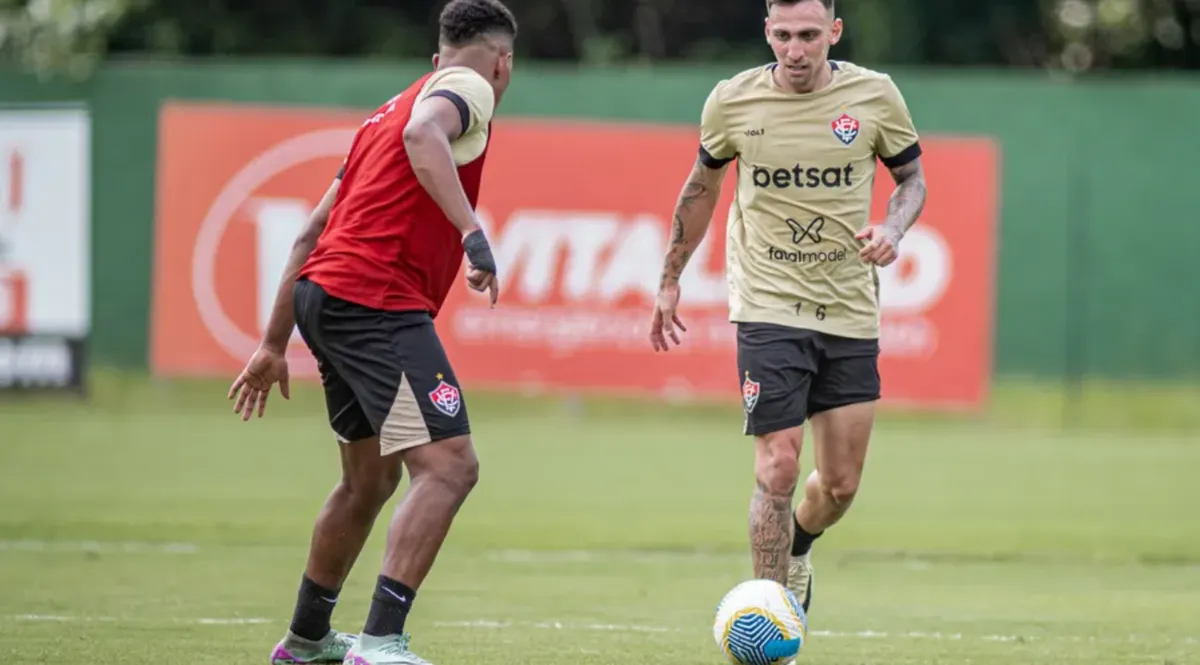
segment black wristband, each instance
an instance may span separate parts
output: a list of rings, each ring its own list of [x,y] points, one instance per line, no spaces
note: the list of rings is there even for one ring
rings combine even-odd
[[[463,241],[464,250],[471,266],[479,270],[493,274],[497,274],[497,269],[490,245],[482,230],[478,229],[465,237]]]

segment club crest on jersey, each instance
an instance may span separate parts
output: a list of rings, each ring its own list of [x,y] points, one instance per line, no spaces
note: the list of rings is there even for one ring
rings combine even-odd
[[[742,388],[742,394],[746,413],[752,413],[759,399],[761,388],[760,383],[751,380],[747,371]]]
[[[452,417],[456,416],[460,409],[461,405],[461,396],[458,389],[442,380],[439,383],[429,394],[430,400],[439,411],[447,416]]]
[[[844,144],[848,146],[856,139],[860,131],[860,122],[846,114],[843,114],[831,123],[831,125],[834,135]]]

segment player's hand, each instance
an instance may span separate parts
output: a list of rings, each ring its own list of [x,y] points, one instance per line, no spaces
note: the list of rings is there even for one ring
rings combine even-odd
[[[883,227],[869,226],[856,234],[856,240],[866,241],[866,245],[859,252],[859,258],[865,262],[872,263],[880,267],[886,267],[895,261],[899,255],[900,234]]]
[[[248,421],[257,409],[258,418],[263,416],[271,387],[279,382],[280,392],[285,399],[290,399],[288,366],[285,354],[260,346],[230,388],[227,399],[235,400],[233,412],[241,414],[243,422]]]
[[[678,316],[677,309],[680,298],[680,289],[678,283],[671,283],[661,287],[657,296],[651,325],[650,340],[653,347],[656,351],[669,351],[668,338],[678,346],[681,342],[676,329],[686,332],[686,328]]]
[[[469,267],[466,276],[468,286],[472,289],[478,292],[489,291],[490,303],[491,307],[494,307],[498,299],[499,289],[499,281],[496,275],[473,267]]]
[[[482,230],[477,228],[464,236],[463,245],[469,264],[467,275],[468,286],[480,293],[487,289],[490,293],[490,304],[493,308],[498,300],[499,290],[498,271],[490,245]]]

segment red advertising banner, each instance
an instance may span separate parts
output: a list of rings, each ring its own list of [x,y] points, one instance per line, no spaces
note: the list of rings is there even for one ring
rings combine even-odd
[[[666,246],[671,209],[695,156],[697,131],[690,127],[505,119],[495,122],[479,213],[492,241],[501,273],[501,303],[492,311],[483,297],[459,285],[436,323],[463,386],[710,397],[741,400],[724,274],[724,225],[735,178],[729,177],[710,232],[683,276],[681,317],[689,329],[682,347],[656,354],[648,342],[648,323]],[[163,108],[160,124],[159,188],[151,363],[157,374],[177,376],[234,376],[256,346],[294,237],[336,172],[362,117],[357,113],[172,103]],[[998,149],[989,139],[924,137],[925,166],[931,194],[921,222],[904,238],[901,261],[880,272],[884,305],[881,366],[885,401],[937,408],[973,408],[984,401],[991,370]],[[876,177],[874,218],[881,221],[893,182],[882,166]],[[293,374],[310,376],[316,367],[296,336]]]

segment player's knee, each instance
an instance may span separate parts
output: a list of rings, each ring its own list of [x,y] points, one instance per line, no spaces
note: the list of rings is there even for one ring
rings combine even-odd
[[[356,509],[366,514],[374,514],[391,499],[399,484],[401,473],[400,464],[394,464],[393,468],[381,470],[377,473],[343,477],[339,490],[345,493],[348,500]]]
[[[422,481],[434,482],[456,496],[464,499],[478,483],[480,475],[479,461],[468,437],[464,437],[460,440],[437,443],[438,448],[430,448],[427,463],[414,472],[414,482],[418,481],[418,473]]]
[[[832,505],[841,510],[847,509],[854,499],[859,489],[859,478],[851,473],[842,475],[822,475],[819,480],[820,490]]]
[[[380,457],[377,441],[369,439],[346,444],[343,449],[342,479],[336,491],[355,508],[369,514],[373,514],[390,500],[398,486],[402,475],[402,467],[398,459]]]
[[[798,456],[798,443],[790,433],[777,433],[759,439],[756,456],[756,479],[767,491],[777,494],[789,494],[795,491],[800,472]]]
[[[458,462],[454,471],[452,482],[460,494],[464,497],[472,491],[479,481],[480,469],[478,458],[472,453],[468,456],[461,458]]]

